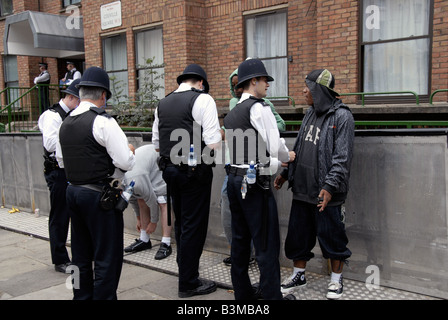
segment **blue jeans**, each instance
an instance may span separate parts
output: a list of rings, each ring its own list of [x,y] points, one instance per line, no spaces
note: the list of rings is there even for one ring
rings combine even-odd
[[[311,251],[315,246],[317,237],[324,259],[343,260],[348,259],[351,255],[351,251],[347,248],[348,240],[345,230],[345,226],[341,218],[341,206],[327,206],[323,212],[320,212],[316,205],[296,200],[293,200],[291,208],[287,236],[285,242],[285,253],[286,257],[294,261],[308,261],[315,256]]]

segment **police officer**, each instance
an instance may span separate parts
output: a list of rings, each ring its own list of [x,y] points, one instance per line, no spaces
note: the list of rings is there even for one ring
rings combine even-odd
[[[127,137],[113,118],[105,112],[106,101],[112,96],[109,87],[109,77],[105,71],[98,67],[90,67],[83,75],[78,86],[81,100],[80,104],[64,121],[60,129],[59,138],[62,158],[58,158],[59,164],[65,168],[67,177],[70,184],[67,188],[67,201],[72,210],[71,223],[71,234],[72,264],[78,268],[74,274],[79,277],[79,286],[73,286],[74,300],[85,299],[97,299],[104,300],[115,299],[123,262],[123,213],[115,211],[113,200],[118,191],[110,185],[113,178],[121,179],[126,171],[132,169],[135,161],[132,146],[128,144]]]
[[[47,69],[48,69],[48,64],[46,63],[39,63],[39,69],[40,73],[39,76],[35,77],[34,80],[34,84],[39,85],[38,90],[40,98],[40,112],[42,113],[48,108],[50,103],[49,100],[49,86],[51,78],[50,74]]]
[[[155,114],[155,120],[153,124],[153,142],[156,148],[160,150],[160,166],[163,171],[163,178],[167,184],[168,198],[171,198],[175,217],[175,235],[177,247],[177,261],[179,269],[179,289],[178,294],[180,298],[210,293],[216,290],[216,285],[213,281],[199,280],[199,262],[207,234],[213,172],[212,167],[213,163],[210,158],[200,157],[203,153],[210,156],[212,150],[220,147],[222,139],[216,106],[213,98],[208,94],[209,88],[205,71],[198,64],[191,64],[186,67],[183,72],[177,79],[179,88],[160,101]],[[194,144],[194,149],[197,159],[197,164],[194,168],[188,166],[186,159],[191,144]],[[180,138],[176,141],[172,140],[175,136]]]
[[[82,78],[81,77],[81,72],[76,69],[75,64],[75,63],[71,61],[67,61],[67,71],[63,79],[60,80],[60,85],[70,85],[74,80]]]
[[[250,59],[241,63],[238,68],[239,78],[236,88],[243,87],[243,93],[239,102],[228,114],[224,119],[224,125],[226,129],[226,141],[229,145],[231,166],[228,170],[228,183],[227,187],[230,204],[232,236],[231,249],[231,276],[236,300],[257,299],[255,291],[251,284],[248,271],[252,239],[260,272],[260,288],[263,299],[282,299],[282,294],[280,290],[280,267],[279,263],[280,241],[278,217],[276,202],[270,186],[271,171],[276,171],[281,164],[278,160],[282,162],[293,161],[295,153],[289,151],[284,142],[280,137],[275,118],[270,109],[263,99],[269,86],[269,82],[274,80],[266,71],[264,64],[259,59]],[[246,171],[252,160],[259,168],[255,185],[247,185]],[[248,194],[242,194],[242,185],[248,187]],[[291,294],[286,299],[296,299]]]
[[[70,217],[70,209],[66,202],[66,197],[67,181],[64,169],[59,167],[55,155],[58,138],[59,129],[67,114],[79,105],[79,91],[76,85],[81,81],[78,79],[71,84],[67,89],[62,91],[66,94],[65,97],[51,107],[40,116],[38,121],[38,125],[43,137],[44,157],[44,174],[50,193],[49,235],[52,262],[55,266],[55,270],[59,272],[65,273],[67,268],[70,264],[70,259],[67,252],[66,243],[68,233]]]

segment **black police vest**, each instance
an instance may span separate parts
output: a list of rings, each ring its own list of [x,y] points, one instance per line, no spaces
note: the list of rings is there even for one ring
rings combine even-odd
[[[72,70],[68,72],[67,71],[66,81],[68,80],[72,80],[74,76],[74,72],[76,72]]]
[[[250,121],[250,111],[253,105],[258,102],[267,107],[263,99],[258,99],[252,96],[251,97],[238,104],[228,113],[224,119],[224,126],[226,129],[226,138],[229,149],[231,164],[238,165],[251,163],[249,161],[259,162],[265,164],[269,162],[269,154],[267,150],[266,144],[258,132],[252,125]]]
[[[91,107],[90,110],[79,115],[67,117],[61,126],[59,136],[67,180],[71,183],[77,185],[95,183],[109,178],[115,172],[115,167],[105,147],[101,146],[95,139],[92,131],[94,120],[98,115],[110,117],[102,108]]]
[[[202,140],[202,127],[196,123],[192,115],[192,109],[196,99],[204,92],[193,89],[192,90],[181,92],[173,92],[160,101],[158,106],[159,130],[159,145],[160,155],[169,159],[173,147],[179,148],[177,154],[180,158],[188,155],[189,148],[193,141],[201,141],[201,150],[205,148],[205,144]],[[188,140],[186,141],[185,135],[181,136],[172,131],[176,129],[182,129],[178,133],[188,133]],[[178,139],[174,141],[171,141],[171,136],[173,132],[173,137]],[[187,154],[183,154],[182,150],[187,150]],[[193,131],[194,126],[198,128]],[[192,140],[195,133],[196,137]],[[186,157],[184,162],[186,165]],[[172,158],[171,161],[175,162]],[[198,162],[200,157],[198,156]]]

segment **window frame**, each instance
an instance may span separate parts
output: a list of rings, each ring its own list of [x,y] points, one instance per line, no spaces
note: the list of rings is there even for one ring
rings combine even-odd
[[[143,70],[151,69],[155,70],[162,69],[164,74],[165,67],[164,56],[163,30],[163,26],[161,25],[156,25],[158,26],[154,26],[143,28],[141,28],[134,30],[134,40],[135,62],[136,85],[137,90],[141,89],[140,88],[140,85],[139,72]],[[162,59],[163,60],[162,65],[164,66],[157,66],[150,68],[151,67],[144,68],[140,67],[139,63],[138,50],[138,46],[139,44],[137,38],[138,34],[155,30],[158,30],[156,29],[160,29],[162,33],[162,37],[161,42],[163,54]],[[160,99],[165,97],[165,82],[163,85],[163,92],[161,93],[163,97],[161,95]]]
[[[117,73],[122,73],[126,72],[127,73],[126,80],[127,80],[126,85],[126,90],[125,95],[129,97],[129,75],[128,60],[127,53],[128,55],[127,40],[127,35],[125,31],[121,31],[123,32],[118,32],[113,34],[105,35],[101,37],[103,65],[104,69],[108,74],[110,76]],[[107,39],[115,38],[119,38],[117,37],[122,37],[124,40],[125,45],[124,47],[126,51],[125,53],[126,59],[126,69],[114,69],[108,70],[106,67],[106,43],[105,43]],[[114,96],[110,99],[115,102]]]
[[[419,102],[428,102],[431,91],[432,77],[432,62],[433,40],[433,27],[434,5],[434,0],[429,0],[428,32],[426,35],[403,38],[397,38],[384,40],[368,41],[364,41],[364,22],[365,24],[364,16],[365,12],[363,12],[364,4],[366,0],[361,0],[359,3],[359,40],[358,38],[359,46],[359,82],[358,87],[360,88],[360,92],[364,92],[364,78],[366,70],[364,69],[365,55],[365,47],[368,45],[373,45],[391,43],[423,39],[428,39],[429,41],[428,50],[429,48],[427,66],[428,64],[428,73],[427,94],[418,94]],[[364,101],[368,104],[402,103],[415,103],[416,101],[415,96],[410,94],[408,95],[396,95],[390,94],[388,95],[366,95]]]
[[[77,6],[81,5],[81,1],[83,0],[68,0],[69,4],[65,5],[66,0],[61,0],[61,6],[62,8],[66,8],[72,5],[77,5]]]
[[[5,13],[4,15],[3,5],[4,5],[3,1],[0,1],[0,17],[2,18],[7,16],[10,15],[14,14],[14,4],[13,0],[10,0],[11,6],[11,12]]]
[[[289,41],[288,32],[288,7],[282,8],[274,8],[271,10],[263,10],[259,12],[248,13],[243,15],[244,25],[244,44],[245,56],[248,57],[248,36],[247,23],[248,19],[270,15],[281,14],[286,14],[286,25],[285,29],[286,35],[286,56],[266,57],[261,58],[259,57],[250,57],[252,58],[256,58],[260,60],[264,63],[265,61],[285,59],[286,63],[286,90],[285,97],[289,96],[289,66],[290,58],[288,54],[288,39]],[[288,98],[283,99],[275,99],[269,100],[277,105],[288,105],[289,103]],[[265,97],[269,99],[269,96]]]

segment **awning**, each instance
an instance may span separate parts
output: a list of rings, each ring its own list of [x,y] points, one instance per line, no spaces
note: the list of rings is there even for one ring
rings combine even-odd
[[[70,24],[73,17],[62,15],[57,15],[40,12],[24,11],[7,17],[5,23],[4,46],[5,55],[19,55],[44,57],[65,58],[71,57],[73,58],[84,56],[84,38],[82,18],[81,16],[75,18],[80,19],[79,24]]]

